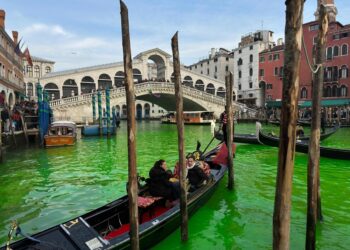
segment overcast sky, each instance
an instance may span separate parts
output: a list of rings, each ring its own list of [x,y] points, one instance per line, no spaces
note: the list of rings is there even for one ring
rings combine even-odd
[[[133,56],[143,51],[157,47],[171,54],[171,46],[170,41],[175,32],[179,30],[179,38],[180,58],[182,63],[188,65],[207,57],[211,47],[218,48],[222,47],[230,50],[236,47],[242,35],[264,28],[273,31],[275,41],[280,37],[284,37],[285,13],[285,0],[279,0],[137,0],[125,0],[129,10],[129,16],[132,52]],[[27,45],[32,55],[55,61],[55,71],[122,61],[122,51],[119,1],[115,0],[12,0],[1,0],[0,8],[6,10],[6,30],[10,35],[12,30],[17,30],[25,43],[24,49]],[[344,24],[349,24],[350,0],[335,0],[338,10],[338,21]],[[317,0],[306,0],[304,11],[304,22],[313,21],[317,3]]]

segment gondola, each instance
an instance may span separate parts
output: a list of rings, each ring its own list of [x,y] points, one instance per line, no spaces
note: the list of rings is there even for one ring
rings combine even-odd
[[[338,159],[350,160],[350,150],[348,149],[339,149],[327,147],[320,146],[320,155],[323,157]],[[267,135],[263,133],[262,133],[260,129],[258,134],[259,136],[259,141],[263,144],[276,147],[279,147],[279,138],[274,136]],[[297,152],[308,153],[308,141],[302,141],[298,140],[296,143],[296,150]]]
[[[53,249],[62,249],[69,250],[84,249],[88,250],[95,249],[128,249],[130,248],[128,196],[124,196],[116,200],[91,212],[31,236],[10,244],[10,248],[14,250],[31,249],[40,249],[44,250]],[[179,203],[170,208],[165,206],[165,201],[159,197],[148,197],[147,187],[139,192],[138,202],[139,210],[139,218],[140,222],[139,231],[140,249],[148,249],[160,241],[180,226],[181,219]],[[220,144],[209,152],[205,154],[203,159],[209,164],[211,171],[211,180],[205,185],[188,194],[188,214],[191,215],[205,203],[211,196],[218,186],[219,182],[223,177],[227,168],[226,164],[214,163],[214,159],[225,148],[224,144]],[[142,199],[150,201],[145,203],[148,206],[140,206]],[[5,246],[1,249],[5,250]]]
[[[237,143],[257,144],[261,144],[260,143],[256,135],[254,134],[234,134],[234,142]],[[330,129],[320,135],[320,139],[321,141],[327,138],[336,132],[339,128],[339,126],[337,126]],[[219,132],[215,134],[215,138],[220,141],[223,141],[223,134],[220,132]],[[310,138],[309,136],[301,136],[303,137],[299,137],[298,140],[307,142]]]

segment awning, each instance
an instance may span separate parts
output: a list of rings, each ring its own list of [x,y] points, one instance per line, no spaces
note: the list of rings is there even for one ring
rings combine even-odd
[[[325,107],[332,106],[339,106],[350,105],[350,99],[328,99],[326,100],[322,100],[321,102],[321,106]],[[312,101],[299,101],[298,106],[301,107],[311,107],[312,105]]]
[[[282,102],[280,101],[266,101],[266,107],[281,107],[282,106]]]

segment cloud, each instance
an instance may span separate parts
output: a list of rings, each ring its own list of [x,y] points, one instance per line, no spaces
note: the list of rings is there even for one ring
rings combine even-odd
[[[54,25],[50,26],[46,24],[40,23],[35,23],[27,27],[23,30],[23,34],[27,35],[40,34],[47,36],[49,33],[49,35],[58,36],[62,36],[69,37],[73,35],[62,28],[60,25]]]

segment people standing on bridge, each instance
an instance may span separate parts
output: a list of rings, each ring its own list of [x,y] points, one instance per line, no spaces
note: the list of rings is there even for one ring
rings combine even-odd
[[[220,117],[221,129],[223,134],[223,138],[227,146],[227,114],[225,109],[223,113],[221,113]]]

